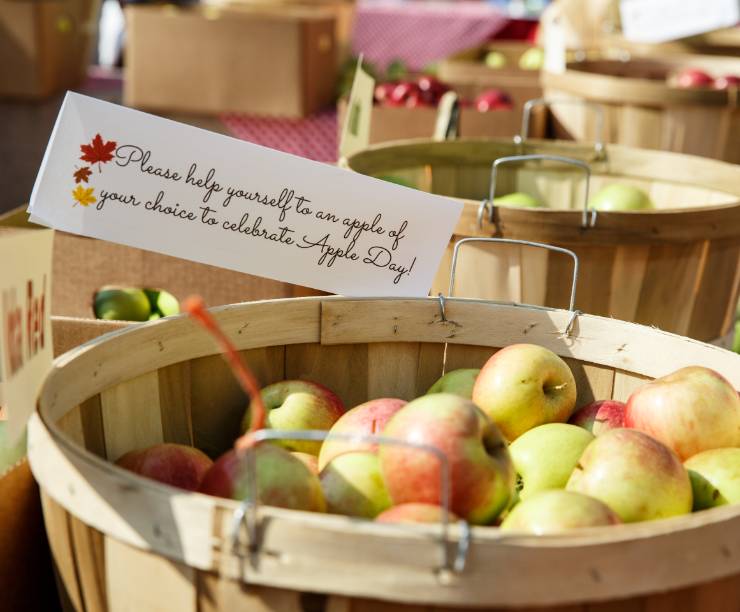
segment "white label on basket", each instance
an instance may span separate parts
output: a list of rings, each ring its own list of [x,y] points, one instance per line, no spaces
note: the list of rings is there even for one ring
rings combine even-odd
[[[67,93],[34,187],[29,208],[33,221],[68,232],[98,238],[260,276],[350,296],[426,296],[462,209],[462,203],[277,151],[73,93]],[[107,263],[115,271],[116,261]]]
[[[375,83],[374,79],[362,69],[362,58],[359,58],[356,68],[352,86],[348,100],[346,113],[340,139],[339,152],[340,157],[345,158],[367,147],[369,142]]]
[[[0,380],[2,384],[2,401],[7,418],[6,441],[11,444],[17,441],[35,407],[37,393],[51,365],[53,355],[50,316],[52,249],[53,232],[46,230],[20,230],[16,232],[0,233],[0,352]]]
[[[732,0],[620,0],[620,13],[623,33],[626,39],[637,42],[652,43],[659,43],[736,25],[740,20],[740,1]]]

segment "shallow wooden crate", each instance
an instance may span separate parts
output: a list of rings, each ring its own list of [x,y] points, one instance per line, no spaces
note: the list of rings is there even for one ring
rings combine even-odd
[[[230,446],[246,402],[209,337],[185,317],[177,317],[114,333],[57,359],[44,385],[30,428],[30,464],[42,489],[44,514],[67,610],[106,612],[131,611],[225,612],[237,609],[282,612],[454,612],[474,608],[492,612],[512,607],[567,612],[625,612],[647,610],[735,612],[740,594],[740,540],[740,506],[725,507],[671,519],[539,537],[474,526],[464,571],[442,570],[439,527],[382,525],[350,518],[261,507],[258,512],[259,547],[254,556],[243,557],[228,536],[238,502],[183,492],[130,474],[108,463],[132,448],[162,441],[193,443],[214,455]],[[712,346],[637,325],[586,315],[578,315],[569,333],[564,333],[573,313],[460,299],[447,299],[443,318],[438,299],[352,299],[329,297],[242,304],[215,309],[214,315],[265,385],[285,377],[307,377],[333,387],[349,406],[380,395],[410,399],[424,392],[445,368],[478,367],[497,349],[520,340],[541,344],[563,356],[575,372],[579,403],[598,398],[624,399],[646,380],[693,363],[715,368],[740,388],[740,356]],[[453,525],[446,546],[454,552],[464,532]]]
[[[590,141],[602,137],[606,142],[704,156],[740,164],[740,112],[737,88],[722,91],[709,88],[681,89],[669,86],[664,79],[673,71],[688,67],[700,68],[715,77],[730,74],[740,74],[740,58],[673,54],[668,55],[634,56],[627,61],[615,59],[598,59],[569,63],[564,74],[542,72],[544,96],[551,99],[596,102],[604,108],[604,135],[597,134],[594,113],[581,105],[558,105],[552,109],[554,120],[553,130],[556,137]]]
[[[344,160],[349,168],[370,176],[395,175],[420,189],[462,200],[465,206],[431,292],[447,293],[453,244],[461,238],[494,236],[543,242],[574,250],[580,256],[581,272],[576,307],[586,312],[645,324],[705,341],[731,343],[732,324],[740,290],[740,166],[697,157],[611,145],[599,154],[592,145],[569,142],[529,140],[519,145],[508,140],[440,142],[421,140],[375,145]],[[514,301],[563,308],[569,303],[571,263],[566,256],[528,247],[481,244],[463,247],[457,268],[455,294],[470,297]],[[499,166],[496,194],[525,191],[548,203],[550,208],[531,209],[496,207],[493,223],[485,213],[480,224],[478,220],[482,200],[488,198],[493,160],[523,154],[557,155],[577,160],[590,166],[590,193],[612,182],[628,183],[647,191],[655,203],[657,211],[599,213],[593,226],[582,228],[586,181],[582,167],[548,162]]]

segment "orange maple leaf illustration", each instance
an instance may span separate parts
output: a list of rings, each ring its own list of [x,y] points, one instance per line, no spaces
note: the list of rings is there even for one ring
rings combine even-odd
[[[87,183],[89,178],[91,174],[91,171],[89,167],[82,167],[74,172],[73,175],[76,184],[77,183],[83,182]]]
[[[97,201],[93,194],[95,189],[92,187],[86,188],[81,185],[79,185],[71,192],[75,200],[75,205],[79,204],[85,207],[96,202]]]
[[[117,144],[115,141],[108,141],[104,142],[99,133],[95,135],[90,145],[84,144],[80,146],[83,155],[79,158],[92,164],[97,163],[105,163],[113,159],[112,151],[115,151]],[[100,164],[99,169],[100,172]]]

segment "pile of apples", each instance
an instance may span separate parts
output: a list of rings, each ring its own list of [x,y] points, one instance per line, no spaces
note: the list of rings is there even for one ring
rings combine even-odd
[[[544,49],[537,47],[530,47],[518,57],[517,65],[520,70],[535,71],[542,70],[544,63]],[[499,51],[493,50],[488,50],[482,57],[482,62],[488,67],[494,69],[502,69],[508,67],[508,62],[506,56]]]
[[[669,85],[674,87],[687,89],[696,88],[709,88],[717,90],[726,90],[740,87],[740,75],[725,75],[714,77],[708,73],[698,68],[686,68],[668,76],[667,80]]]
[[[374,93],[374,102],[380,106],[413,108],[422,107],[437,107],[442,96],[452,88],[435,77],[427,75],[422,75],[415,79],[396,80],[377,84]],[[471,107],[481,112],[512,108],[512,101],[508,94],[498,89],[488,89],[480,93],[472,100],[460,100],[461,105],[465,107]]]
[[[588,207],[595,210],[612,212],[621,211],[642,211],[654,209],[654,205],[649,196],[642,190],[634,186],[622,183],[611,183],[601,189],[589,199]],[[494,205],[524,208],[541,208],[547,206],[532,195],[522,192],[515,192],[494,198]]]
[[[103,287],[94,294],[93,301],[93,311],[97,319],[141,322],[159,319],[163,317],[179,314],[180,308],[178,300],[169,292],[159,289],[128,287],[109,285]]]
[[[445,456],[449,471],[450,517],[509,530],[540,534],[579,528],[652,520],[740,501],[740,396],[718,372],[698,366],[684,368],[641,386],[624,403],[606,398],[576,409],[576,381],[568,364],[551,350],[535,344],[513,344],[494,353],[482,368],[448,371],[424,395],[409,402],[399,398],[375,398],[346,410],[338,395],[318,383],[301,380],[282,381],[263,388],[260,395],[266,411],[264,427],[282,430],[324,430],[328,437],[323,442],[287,439],[260,443],[246,451],[254,454],[259,503],[304,511],[325,512],[386,522],[439,522],[443,517],[441,460],[434,454],[414,447],[370,442],[360,436],[373,434],[412,444],[432,446]],[[193,491],[242,501],[250,494],[244,455],[232,449],[213,462],[197,449],[173,444],[163,444],[125,454],[117,464],[145,476]],[[243,430],[249,429],[253,415],[251,404],[244,413]],[[334,438],[333,433],[356,435]]]

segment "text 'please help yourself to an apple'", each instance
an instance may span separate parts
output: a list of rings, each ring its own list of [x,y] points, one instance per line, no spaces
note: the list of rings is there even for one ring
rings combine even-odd
[[[68,94],[57,122],[33,194],[30,209],[34,219],[52,227],[345,295],[426,295],[461,210],[460,203],[165,120],[75,94]]]

